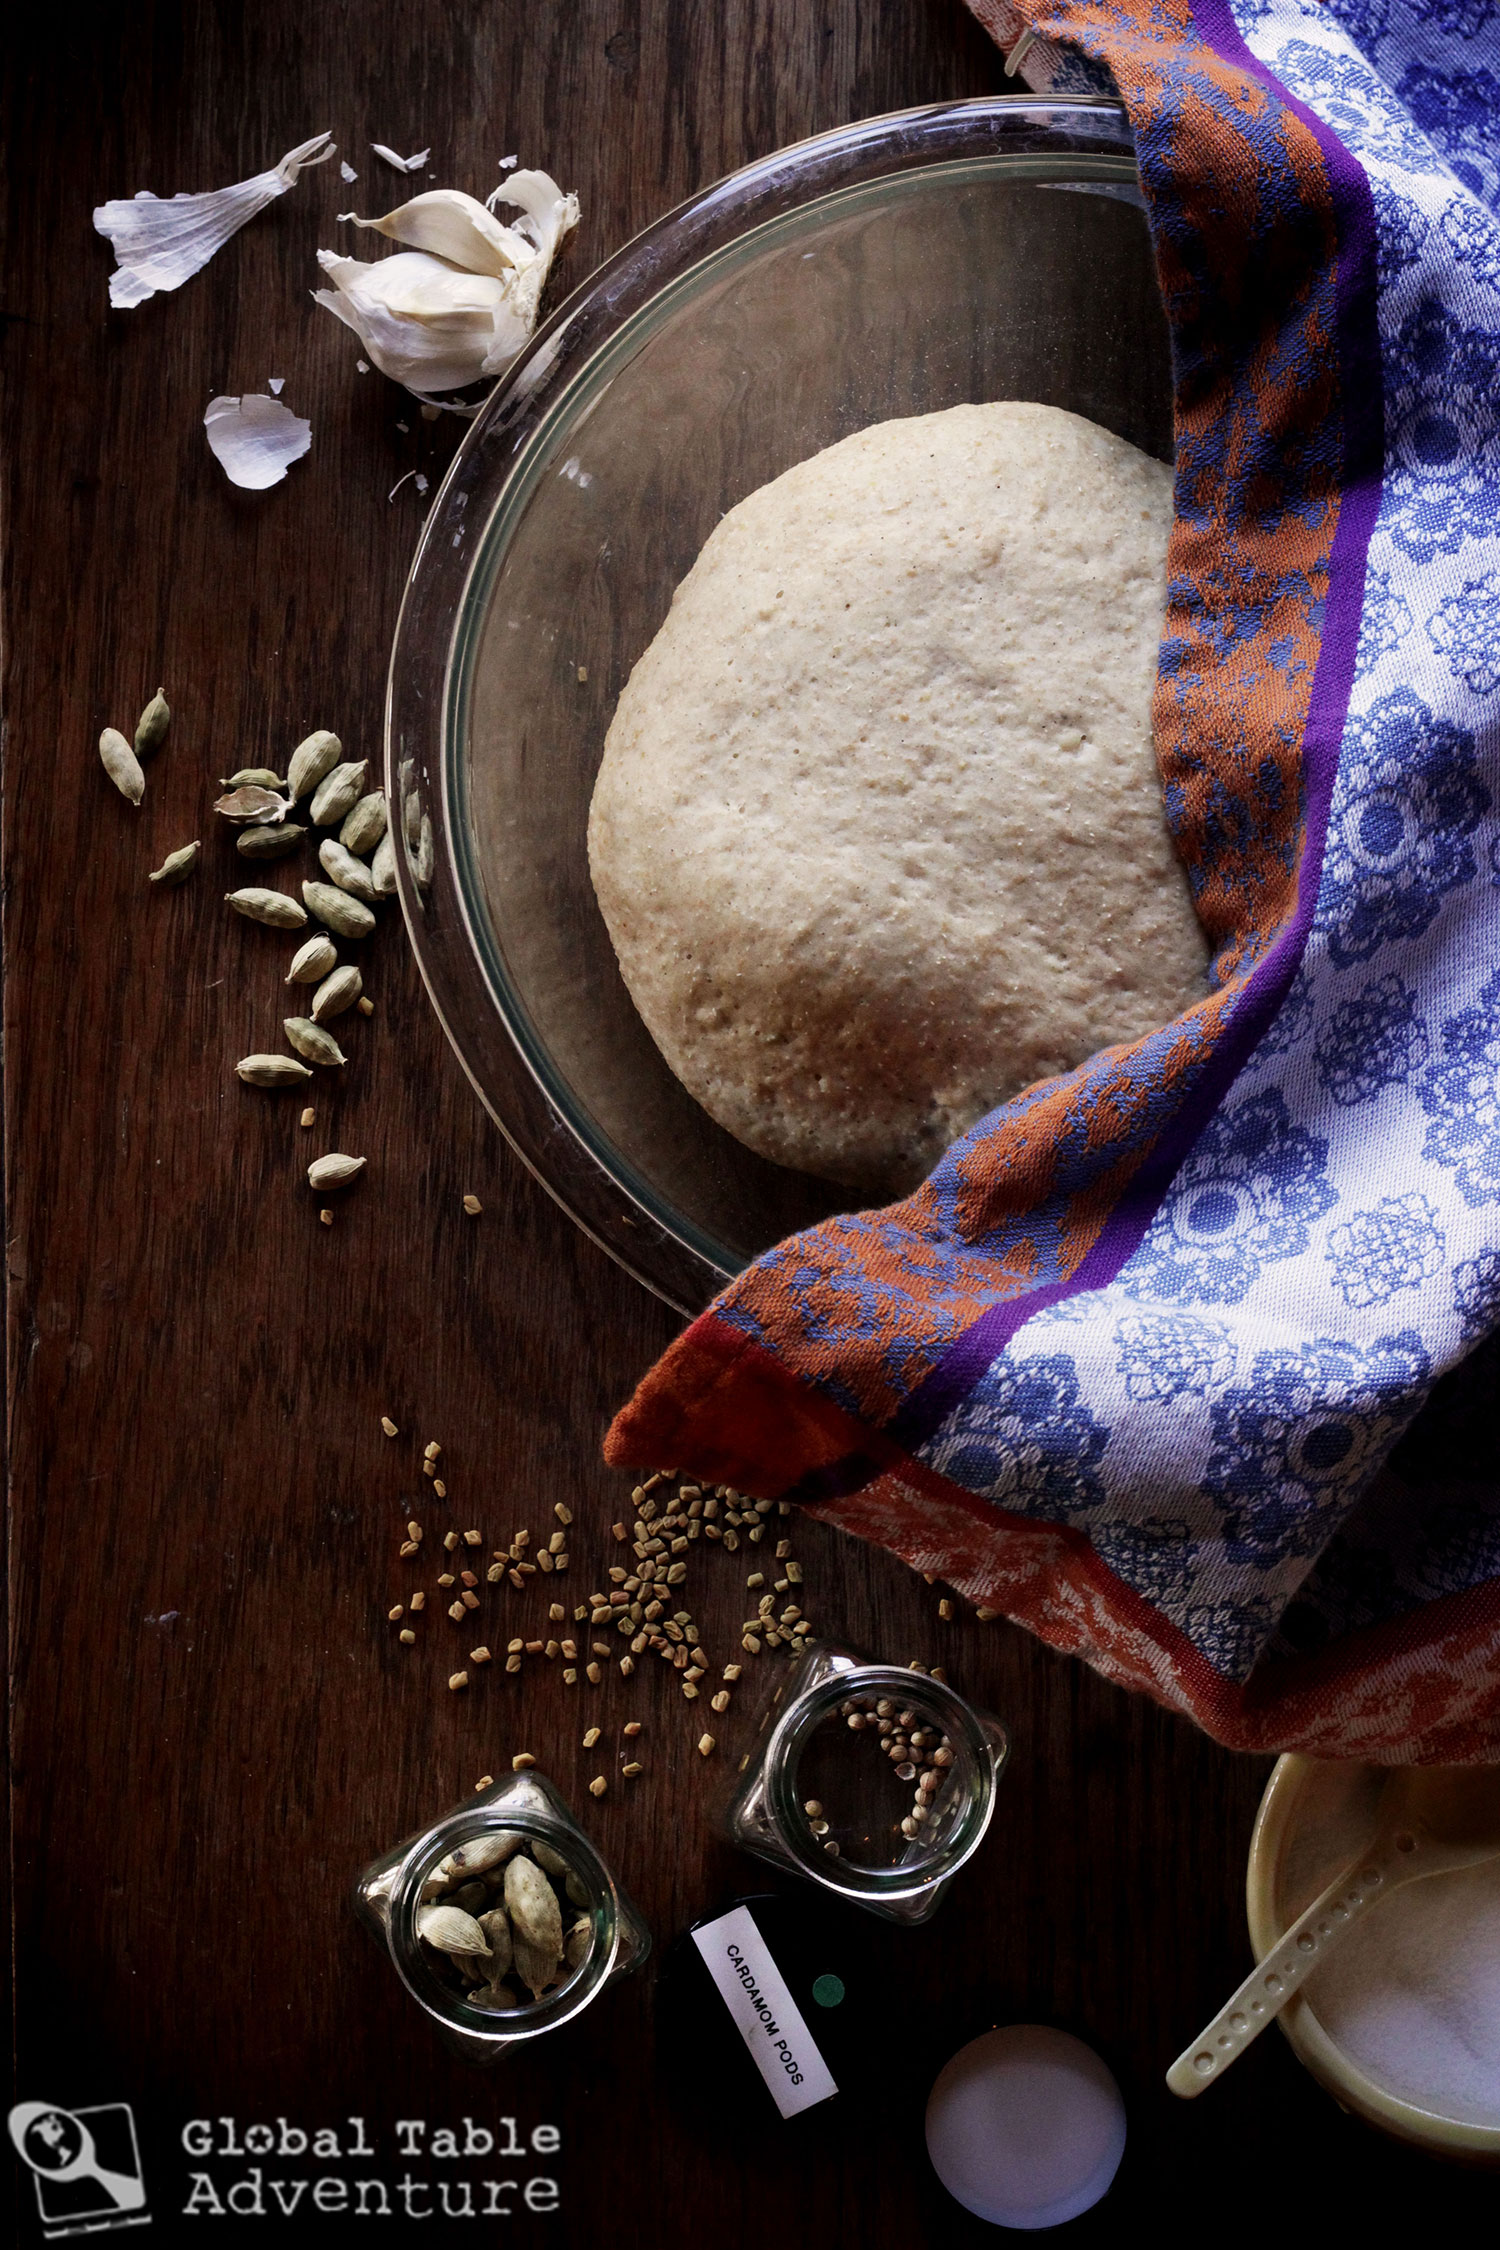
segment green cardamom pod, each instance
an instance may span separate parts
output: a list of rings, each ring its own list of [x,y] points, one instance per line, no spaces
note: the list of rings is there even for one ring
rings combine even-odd
[[[284,1087],[310,1079],[313,1072],[292,1057],[276,1054],[253,1054],[242,1059],[236,1066],[237,1074],[245,1083],[268,1088]]]
[[[99,753],[104,769],[116,787],[132,804],[139,806],[144,793],[144,773],[133,749],[120,730],[107,726],[99,737]]]
[[[238,914],[270,927],[292,929],[305,926],[307,914],[294,898],[282,892],[252,887],[225,894],[226,900]]]
[[[265,825],[279,825],[292,808],[293,800],[263,787],[248,785],[231,791],[214,802],[214,811],[234,823]]]
[[[317,730],[302,741],[294,751],[288,765],[287,790],[294,801],[310,794],[341,760],[342,746],[339,737],[327,730]]]
[[[311,1009],[312,1020],[319,1025],[348,1010],[358,1000],[363,989],[362,977],[358,967],[347,965],[335,969],[319,986],[314,996]]]
[[[229,777],[221,777],[219,786],[227,792],[246,786],[260,787],[280,792],[284,786],[281,778],[268,768],[242,769]]]
[[[366,937],[375,927],[375,916],[369,907],[335,885],[313,881],[303,881],[302,894],[309,912],[328,927],[349,939]]]
[[[307,1176],[310,1187],[317,1193],[343,1188],[352,1183],[366,1167],[367,1159],[334,1152],[317,1159],[309,1166]]]
[[[329,826],[341,821],[361,797],[368,774],[368,759],[339,764],[320,782],[312,799],[311,818],[314,825]]]
[[[343,1065],[347,1059],[331,1034],[309,1018],[295,1017],[284,1020],[284,1029],[289,1042],[296,1052],[308,1062],[328,1067]]]
[[[163,883],[171,888],[183,883],[193,871],[197,863],[201,847],[200,842],[196,840],[168,854],[160,868],[149,875],[148,880],[153,883]]]
[[[271,860],[283,857],[294,851],[307,832],[303,825],[284,821],[279,825],[242,827],[236,839],[236,849],[245,857],[257,860]]]
[[[298,984],[321,983],[337,965],[337,951],[330,938],[320,931],[302,945],[294,956],[285,982]]]
[[[375,891],[370,869],[336,840],[328,838],[319,845],[319,860],[325,872],[339,887],[370,906],[377,904],[378,895]]]
[[[144,758],[160,747],[168,731],[171,714],[162,689],[158,688],[155,694],[142,711],[136,725],[134,736],[134,749],[139,757]]]
[[[397,879],[394,836],[388,827],[378,844],[370,863],[372,880],[377,896],[384,897],[394,895],[397,889]]]
[[[387,809],[383,793],[376,791],[361,797],[348,812],[339,834],[339,843],[356,857],[365,858],[373,851],[387,831]]]

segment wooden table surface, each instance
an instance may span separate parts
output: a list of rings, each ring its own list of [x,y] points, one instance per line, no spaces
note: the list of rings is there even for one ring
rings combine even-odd
[[[601,1430],[677,1322],[578,1233],[511,1156],[444,1043],[393,910],[364,954],[374,1017],[352,1023],[344,1086],[316,1086],[319,1143],[368,1152],[371,1174],[325,1229],[303,1180],[299,1104],[242,1088],[233,1060],[277,1040],[285,939],[232,918],[220,901],[244,869],[207,811],[216,775],[270,762],[316,725],[378,759],[385,659],[423,504],[406,470],[439,474],[460,431],[427,425],[308,297],[337,211],[399,200],[368,143],[434,149],[431,179],[486,191],[511,151],[579,191],[584,216],[556,286],[569,287],[640,226],[712,178],[806,134],[901,105],[999,88],[998,57],[955,0],[257,0],[126,0],[102,10],[28,9],[8,79],[5,1013],[16,2095],[135,2106],[156,2228],[183,2235],[194,2170],[225,2194],[253,2160],[185,2151],[188,2120],[365,2121],[378,2158],[310,2169],[400,2175],[395,2119],[558,2126],[560,2149],[499,2170],[557,2179],[559,2212],[515,2215],[506,2238],[620,2247],[970,2244],[987,2235],[937,2188],[922,2149],[922,2102],[939,2063],[992,2021],[1052,2020],[1093,2041],[1122,2080],[1132,2135],[1116,2194],[1073,2232],[1103,2242],[1125,2219],[1237,2241],[1255,2182],[1295,2212],[1331,2192],[1351,2218],[1477,2217],[1494,2189],[1389,2145],[1337,2111],[1272,2035],[1212,2098],[1185,2108],[1163,2090],[1163,2067],[1246,1967],[1243,1857],[1268,1762],[1233,1756],[1003,1624],[940,1623],[936,1593],[891,1559],[810,1524],[797,1535],[816,1623],[888,1656],[934,1662],[1011,1724],[1016,1748],[991,1838],[928,1930],[859,1929],[889,2035],[873,2085],[790,2134],[763,2102],[685,2100],[683,2034],[656,2035],[654,1962],[557,2038],[483,2076],[448,2056],[348,1909],[356,1867],[529,1748],[575,1803],[664,1948],[691,1918],[761,1878],[707,1833],[699,1719],[658,1664],[569,1691],[545,1662],[447,1691],[454,1645],[542,1630],[545,1590],[487,1592],[481,1631],[456,1635],[435,1605],[406,1649],[385,1614],[414,1582],[395,1552],[427,1437],[443,1442],[451,1522],[499,1541],[570,1506],[573,1599],[599,1582],[629,1487],[601,1465]],[[201,188],[250,175],[326,125],[362,176],[312,171],[178,293],[114,314],[90,208],[108,195]],[[315,429],[311,454],[270,494],[231,491],[202,439],[204,403],[278,377]],[[101,724],[129,725],[160,680],[175,714],[139,812],[108,787],[94,753]],[[612,1759],[625,1718],[643,1719],[646,1774],[591,1804],[582,1729],[597,1719]],[[733,1653],[741,1573],[711,1555],[694,1564],[694,1604],[707,1641]],[[203,866],[174,893],[145,882],[168,848],[202,836]],[[419,2179],[494,2177],[495,2163],[420,2160]],[[24,2241],[38,2234],[30,2178],[15,2167]]]

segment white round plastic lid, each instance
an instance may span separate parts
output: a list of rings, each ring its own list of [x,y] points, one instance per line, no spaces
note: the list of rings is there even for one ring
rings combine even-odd
[[[995,2028],[969,2043],[949,2060],[934,2083],[926,2114],[927,2151],[940,2180],[957,2201],[983,2220],[1015,2229],[1040,2229],[1064,2223],[1090,2208],[1109,2190],[1127,2140],[1124,2102],[1113,2074],[1094,2050],[1068,2033],[1047,2026],[1022,2024]]]

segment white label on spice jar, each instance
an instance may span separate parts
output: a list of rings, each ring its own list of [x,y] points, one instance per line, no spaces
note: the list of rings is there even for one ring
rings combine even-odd
[[[835,2095],[838,2088],[748,1908],[741,1906],[692,1932],[694,1941],[731,2016],[784,2119]]]

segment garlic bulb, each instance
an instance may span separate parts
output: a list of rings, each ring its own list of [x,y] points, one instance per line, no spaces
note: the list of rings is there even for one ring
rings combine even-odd
[[[163,199],[144,189],[133,198],[110,201],[93,210],[93,224],[112,244],[118,266],[110,278],[110,302],[117,307],[133,307],[159,291],[174,290],[204,266],[220,246],[269,203],[295,184],[302,170],[336,154],[328,133],[323,131],[287,154],[276,166],[251,179],[221,189]]]
[[[314,293],[317,301],[356,332],[373,363],[420,398],[458,390],[502,373],[530,339],[545,278],[558,245],[578,219],[578,203],[544,173],[514,173],[491,198],[516,203],[524,214],[516,226],[505,226],[485,205],[457,190],[430,190],[376,220],[348,219],[409,246],[372,265],[319,250],[319,264],[335,287]]]

